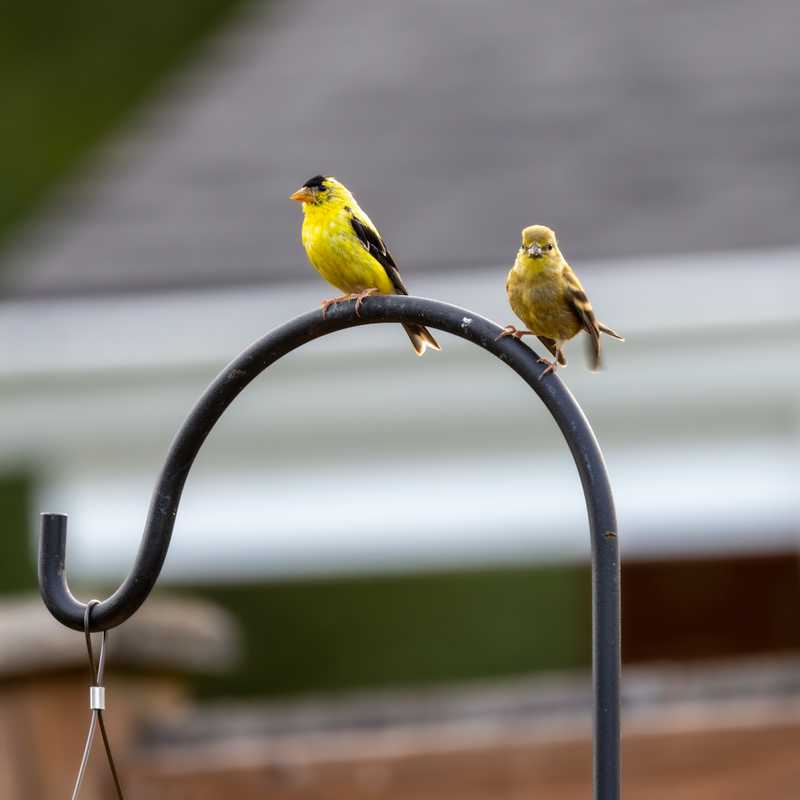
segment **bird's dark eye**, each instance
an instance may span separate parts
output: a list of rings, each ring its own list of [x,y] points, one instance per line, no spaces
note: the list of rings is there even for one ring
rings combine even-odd
[[[548,244],[543,247],[543,249],[546,251],[550,251],[553,249],[553,245],[552,244]]]

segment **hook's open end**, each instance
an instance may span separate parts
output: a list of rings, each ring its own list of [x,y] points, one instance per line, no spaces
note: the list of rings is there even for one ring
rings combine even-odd
[[[38,573],[40,592],[44,602],[51,614],[63,624],[77,630],[83,630],[83,621],[84,605],[77,601],[70,591],[66,581],[65,564],[67,529],[67,516],[63,514],[46,513],[41,515],[41,532],[38,565]]]
[[[46,552],[49,555],[60,555],[63,563],[66,547],[67,523],[67,515],[54,513],[43,513],[41,516],[41,527],[40,556]]]

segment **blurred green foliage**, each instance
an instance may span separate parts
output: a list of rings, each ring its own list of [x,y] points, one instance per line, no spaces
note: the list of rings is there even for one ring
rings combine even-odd
[[[23,474],[0,476],[0,518],[2,525],[0,532],[0,595],[35,591],[37,586],[36,574],[29,539],[31,480]]]
[[[147,0],[131,3],[100,3],[95,0],[34,0],[30,2],[0,2],[0,199],[0,243],[13,224],[33,210],[50,186],[70,173],[93,146],[113,129],[154,87],[167,71],[187,58],[200,39],[244,4],[245,0],[193,0],[189,2],[162,2]]]
[[[285,694],[306,691],[433,683],[440,681],[503,676],[546,670],[588,667],[591,655],[591,623],[590,572],[586,564],[459,572],[306,580],[257,585],[194,587],[191,591],[218,602],[237,617],[245,634],[245,663],[233,675],[196,680],[195,687],[202,696],[225,695]]]

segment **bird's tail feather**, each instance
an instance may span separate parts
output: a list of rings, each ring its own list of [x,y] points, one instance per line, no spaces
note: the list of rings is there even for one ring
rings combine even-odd
[[[595,331],[593,334],[587,330],[588,338],[586,349],[587,351],[587,357],[591,371],[595,372],[601,369],[603,365],[602,361],[599,332]]]
[[[431,333],[424,326],[413,324],[403,324],[403,327],[410,339],[415,351],[418,356],[422,356],[428,347],[441,352],[441,347]]]
[[[607,326],[600,322],[596,322],[597,331],[596,335],[589,334],[589,341],[587,345],[587,353],[590,365],[591,371],[597,371],[603,368],[603,362],[601,354],[600,341],[600,334],[601,332],[621,341],[626,341],[623,337]]]
[[[612,329],[602,323],[597,323],[598,328],[601,332],[606,334],[616,339],[621,341],[625,341],[624,337],[619,334]]]

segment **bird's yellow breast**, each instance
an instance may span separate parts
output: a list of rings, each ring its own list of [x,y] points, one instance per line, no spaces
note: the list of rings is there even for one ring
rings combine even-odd
[[[581,323],[573,310],[568,298],[568,289],[562,273],[561,265],[549,263],[544,259],[530,259],[523,255],[519,255],[508,275],[506,287],[510,304],[515,314],[524,322],[528,329],[539,335],[559,341],[569,340],[581,330]]]
[[[395,290],[384,268],[366,251],[351,226],[348,212],[342,207],[325,204],[306,208],[301,234],[302,242],[312,266],[330,283],[344,293],[356,293],[375,287],[381,294],[393,294]]]

